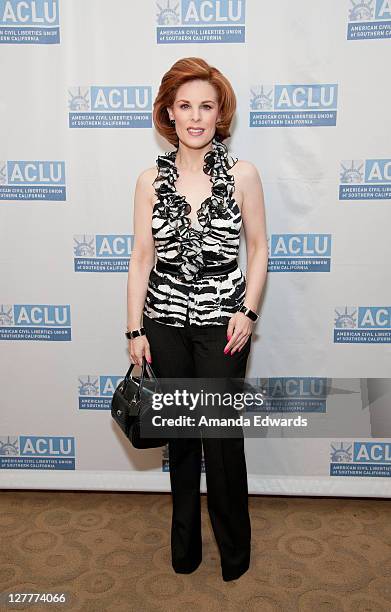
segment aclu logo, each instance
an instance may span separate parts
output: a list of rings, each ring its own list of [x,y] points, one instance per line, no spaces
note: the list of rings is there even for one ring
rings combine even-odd
[[[58,0],[0,0],[0,43],[7,44],[56,44],[60,43],[60,35],[59,12]]]
[[[391,343],[391,306],[343,306],[335,308],[334,331],[334,343]]]
[[[391,159],[378,159],[342,160],[340,164],[339,200],[380,200],[391,199]]]
[[[106,86],[72,87],[68,89],[69,128],[149,128],[152,124],[152,86],[128,86]]]
[[[385,442],[358,441],[348,442],[341,442],[332,442],[330,446],[330,476],[384,477],[391,477],[391,442]]]
[[[347,40],[361,40],[391,38],[391,0],[349,0],[348,5],[348,17]]]
[[[319,377],[271,377],[264,379],[258,379],[256,387],[262,389],[263,403],[261,407],[255,406],[252,411],[284,412],[289,413],[306,412],[325,413],[327,408],[326,402],[328,387],[328,379]]]
[[[70,305],[38,304],[0,304],[0,340],[58,341],[71,341],[71,324]]]
[[[246,4],[245,0],[197,0],[167,0],[164,7],[160,1],[156,2],[156,17],[157,23],[156,38],[157,44],[216,43],[238,43],[245,42],[245,14]]]
[[[268,271],[273,272],[330,272],[331,256],[331,234],[272,234],[268,241],[269,256],[268,263]]]
[[[35,436],[20,435],[16,436],[0,436],[0,465],[1,469],[29,469],[52,470],[75,470],[75,438],[71,436]]]
[[[255,85],[250,88],[250,127],[280,127],[323,126],[335,126],[337,117],[338,84],[295,84]]]
[[[65,161],[40,161],[34,160],[26,161],[4,160],[0,162],[0,200],[45,201],[66,201]]]
[[[116,388],[124,378],[123,375],[82,375],[78,377],[78,387],[79,409],[88,410],[110,410],[112,397]]]
[[[83,235],[73,235],[74,263],[74,272],[128,272],[129,259],[133,248],[134,235]]]

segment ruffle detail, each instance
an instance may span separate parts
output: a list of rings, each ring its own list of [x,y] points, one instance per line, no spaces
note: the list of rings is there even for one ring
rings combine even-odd
[[[206,264],[203,257],[203,237],[211,231],[211,220],[217,218],[229,220],[230,216],[228,206],[235,188],[233,176],[229,175],[227,171],[239,160],[230,154],[225,144],[214,137],[212,141],[212,149],[205,154],[203,168],[204,173],[209,175],[212,183],[211,196],[203,201],[197,213],[199,223],[202,227],[202,231],[192,227],[189,215],[191,208],[185,197],[180,195],[176,190],[175,184],[179,176],[175,163],[178,147],[174,150],[158,156],[156,161],[158,169],[158,175],[153,184],[159,201],[158,206],[160,217],[167,220],[171,230],[171,235],[179,241],[179,251],[182,260],[179,265],[181,270],[180,278],[185,281],[198,281],[202,276],[202,270]]]

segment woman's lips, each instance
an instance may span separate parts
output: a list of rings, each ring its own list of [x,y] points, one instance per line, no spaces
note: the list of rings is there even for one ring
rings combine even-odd
[[[193,132],[191,128],[188,128],[187,130],[190,135],[194,136],[198,136],[204,133],[204,129],[195,129],[197,130]]]

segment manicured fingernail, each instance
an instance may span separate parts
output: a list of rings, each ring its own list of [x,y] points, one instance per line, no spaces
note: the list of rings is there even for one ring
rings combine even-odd
[[[229,349],[224,349],[224,354],[227,354],[229,351]]]

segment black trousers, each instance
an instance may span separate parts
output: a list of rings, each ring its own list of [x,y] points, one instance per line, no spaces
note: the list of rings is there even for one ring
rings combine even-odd
[[[171,536],[172,566],[177,573],[190,573],[198,567],[202,559],[200,488],[202,448],[204,453],[207,491],[207,504],[212,527],[220,553],[222,576],[225,581],[236,579],[249,568],[250,556],[251,524],[248,509],[248,488],[243,436],[219,438],[175,438],[169,440],[169,457],[170,477],[173,505]],[[200,326],[190,325],[188,317],[184,327],[176,327],[158,323],[144,314],[143,321],[151,352],[153,370],[158,378],[206,378],[245,377],[246,368],[252,337],[250,336],[242,350],[230,355],[223,352],[227,341],[227,325]]]

